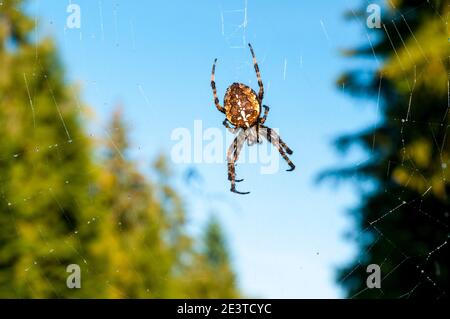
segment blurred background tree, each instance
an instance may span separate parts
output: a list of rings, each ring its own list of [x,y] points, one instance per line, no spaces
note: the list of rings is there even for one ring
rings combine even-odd
[[[222,229],[217,218],[213,215],[209,220],[204,230],[202,246],[197,253],[193,257],[193,263],[186,268],[186,275],[181,278],[182,282],[183,298],[190,298],[193,296],[202,296],[202,298],[239,298],[240,295],[237,289],[235,275],[230,264],[228,249]]]
[[[355,96],[374,99],[380,107],[380,120],[375,127],[341,137],[337,141],[337,147],[344,151],[357,144],[366,151],[370,159],[359,165],[340,168],[323,173],[322,177],[335,177],[357,180],[362,187],[360,205],[352,212],[358,229],[349,235],[357,244],[359,252],[353,262],[339,272],[339,281],[346,290],[349,297],[362,298],[408,297],[448,298],[449,284],[449,229],[448,224],[450,208],[449,187],[450,146],[448,132],[450,116],[448,90],[449,50],[449,32],[447,22],[450,8],[448,1],[391,0],[383,3],[381,29],[368,29],[366,25],[366,3],[360,10],[348,12],[347,16],[361,21],[367,30],[367,44],[345,52],[351,57],[373,59],[361,69],[352,70],[343,75],[338,82],[339,87],[345,86],[347,92]],[[381,289],[367,289],[366,282],[367,277],[366,268],[370,264],[381,265],[382,278]]]
[[[123,122],[121,110],[119,108],[113,115],[110,125],[106,133],[104,158],[100,175],[99,191],[98,195],[108,213],[100,223],[102,233],[101,240],[96,243],[96,250],[99,255],[104,255],[104,268],[107,269],[106,275],[107,286],[106,296],[117,298],[167,297],[168,283],[170,278],[171,262],[169,247],[165,244],[162,237],[166,229],[166,219],[156,196],[155,189],[138,170],[136,164],[129,159],[128,152],[129,143],[127,135],[127,128]]]
[[[155,183],[142,173],[128,155],[129,142],[126,128],[120,110],[114,113],[99,156],[92,138],[86,134],[80,112],[86,108],[79,104],[76,90],[67,84],[53,41],[47,38],[35,43],[30,38],[35,26],[35,22],[24,14],[22,0],[9,0],[0,4],[0,244],[0,297],[38,298],[67,297],[111,298],[196,297],[210,297],[209,291],[216,290],[214,296],[225,297],[237,291],[235,281],[227,282],[227,287],[222,290],[222,269],[232,273],[228,260],[222,260],[220,268],[211,269],[208,263],[197,260],[206,260],[205,254],[196,252],[197,239],[186,232],[186,214],[181,197],[171,185],[171,173],[165,157],[161,156],[155,161],[154,170],[158,176]],[[82,272],[82,289],[68,289],[66,285],[68,264],[79,264]],[[194,270],[202,280],[193,280],[189,277]]]
[[[30,35],[35,26],[33,21],[20,11],[21,0],[3,1],[0,10],[0,196],[0,297],[65,297],[86,296],[87,290],[91,294],[97,294],[96,285],[89,271],[96,267],[95,259],[90,252],[90,246],[97,234],[97,224],[89,222],[99,213],[88,194],[92,178],[91,143],[81,127],[73,89],[65,84],[64,74],[51,39],[44,39],[37,43],[30,42]],[[70,264],[82,265],[86,269],[83,284],[85,289],[68,290],[66,286],[66,267]]]

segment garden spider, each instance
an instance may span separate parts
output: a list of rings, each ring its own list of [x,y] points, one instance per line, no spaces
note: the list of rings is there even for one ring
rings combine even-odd
[[[245,141],[250,146],[256,143],[260,143],[260,136],[264,137],[276,147],[282,157],[286,160],[290,167],[287,171],[293,171],[295,167],[286,154],[291,155],[293,152],[281,139],[275,131],[268,127],[263,125],[266,121],[269,110],[268,106],[262,104],[264,93],[264,89],[255,55],[251,44],[248,43],[253,59],[254,66],[258,80],[259,90],[258,94],[251,88],[241,83],[234,83],[227,88],[224,99],[224,107],[220,105],[215,84],[215,67],[217,60],[215,58],[212,69],[211,84],[213,92],[214,102],[218,110],[226,115],[223,125],[233,134],[238,133],[232,144],[230,146],[227,153],[228,169],[228,178],[231,183],[231,192],[239,194],[249,194],[249,192],[240,192],[236,190],[234,183],[244,181],[235,179],[235,164]],[[261,106],[264,107],[264,115],[260,118],[261,110]],[[234,125],[233,128],[230,124]]]

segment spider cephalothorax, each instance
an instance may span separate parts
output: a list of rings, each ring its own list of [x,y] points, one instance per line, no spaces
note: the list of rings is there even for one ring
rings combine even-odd
[[[223,123],[226,128],[234,134],[238,133],[227,153],[228,169],[228,178],[231,183],[231,191],[240,194],[247,194],[250,192],[240,192],[235,189],[235,183],[243,180],[235,180],[235,163],[246,140],[249,146],[260,142],[260,137],[263,137],[273,144],[278,150],[283,158],[286,160],[290,167],[289,171],[295,170],[295,166],[289,159],[286,154],[293,154],[292,150],[284,143],[275,131],[263,125],[267,118],[269,107],[262,104],[264,93],[264,88],[261,80],[259,68],[254,53],[252,46],[249,44],[258,81],[259,89],[258,95],[252,88],[240,83],[233,83],[227,90],[224,99],[224,107],[220,105],[216,90],[215,79],[215,66],[217,59],[214,62],[212,70],[211,85],[213,92],[215,105],[220,112],[225,113],[226,118]],[[261,107],[264,107],[264,115],[260,118],[261,112]],[[234,127],[230,126],[231,123]]]

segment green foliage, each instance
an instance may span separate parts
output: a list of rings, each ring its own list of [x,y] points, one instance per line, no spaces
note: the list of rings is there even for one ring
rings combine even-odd
[[[100,173],[99,193],[98,197],[108,212],[104,219],[99,221],[101,230],[100,240],[96,242],[95,251],[104,258],[105,279],[107,279],[106,296],[116,298],[158,298],[167,297],[168,286],[167,281],[170,276],[172,260],[169,249],[162,238],[166,221],[155,191],[155,187],[149,183],[143,175],[137,171],[135,163],[128,159],[127,155],[129,143],[126,133],[127,129],[122,120],[121,111],[115,111],[107,134],[105,156]]]
[[[388,1],[391,6],[383,11],[382,29],[374,29],[371,35],[373,43],[348,52],[357,57],[371,57],[375,54],[379,63],[374,69],[349,71],[340,78],[339,85],[345,84],[347,91],[356,96],[368,96],[380,101],[381,121],[372,129],[341,137],[337,142],[337,146],[344,150],[355,144],[363,147],[370,155],[370,159],[361,165],[342,168],[326,173],[343,178],[352,178],[374,186],[361,194],[361,203],[354,213],[358,229],[352,236],[358,244],[359,252],[353,263],[340,271],[339,282],[347,289],[348,295],[359,298],[380,297],[407,297],[448,298],[449,276],[448,214],[450,210],[449,186],[450,170],[450,144],[448,134],[450,115],[448,101],[448,29],[445,18],[450,13],[447,1],[404,1]],[[366,266],[370,264],[380,264],[382,273],[382,289],[366,289]],[[358,19],[362,17],[365,25],[365,6],[354,17]]]
[[[210,269],[205,255],[194,250],[195,239],[185,231],[186,215],[182,199],[171,185],[171,173],[165,158],[160,156],[153,167],[159,177],[155,183],[140,172],[128,154],[129,141],[120,110],[114,113],[99,159],[93,146],[94,142],[85,132],[80,113],[87,109],[78,103],[76,90],[65,82],[63,68],[59,62],[53,42],[47,38],[36,44],[29,39],[34,26],[34,22],[23,13],[21,0],[9,0],[0,5],[0,235],[0,297],[51,298],[87,297],[92,298],[143,298],[228,296],[237,291],[234,281],[225,281]],[[81,268],[81,289],[69,289],[66,285],[66,266],[77,263]],[[228,260],[222,260],[220,266],[232,277]]]
[[[62,68],[55,56],[53,43],[48,39],[36,44],[29,42],[29,34],[33,26],[33,22],[18,10],[19,1],[4,1],[0,9],[0,150],[0,233],[0,297],[69,297],[82,296],[86,290],[68,290],[66,286],[66,266],[73,263],[84,265],[88,270],[95,266],[95,258],[89,253],[90,246],[95,237],[96,225],[85,226],[97,213],[89,195],[92,166],[90,158],[91,148],[90,143],[80,125],[72,89],[64,84]],[[96,288],[91,276],[86,274],[84,284],[95,294]]]
[[[205,248],[204,249],[204,255],[205,255],[209,265],[213,267],[218,267],[222,265],[227,264],[229,261],[228,251],[226,245],[224,235],[222,231],[221,227],[218,221],[215,217],[212,217],[207,226],[204,237]]]
[[[192,263],[186,267],[184,278],[181,278],[181,289],[183,298],[191,298],[195,296],[200,296],[203,298],[239,298],[240,295],[237,289],[235,275],[230,266],[228,252],[221,226],[216,218],[212,217],[209,221],[204,232],[203,246],[200,252],[194,255]]]

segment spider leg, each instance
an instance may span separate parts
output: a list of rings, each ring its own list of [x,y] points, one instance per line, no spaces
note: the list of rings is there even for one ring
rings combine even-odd
[[[263,104],[264,110],[264,114],[262,118],[258,118],[258,120],[256,129],[257,133],[257,143],[261,142],[260,141],[259,137],[260,137],[259,131],[262,124],[264,124],[267,119],[268,114],[270,109],[268,106],[264,105]]]
[[[264,110],[264,114],[262,118],[260,119],[260,123],[263,124],[264,124],[267,119],[268,114],[270,109],[268,106],[264,105],[263,106]]]
[[[217,92],[215,82],[215,67],[217,60],[218,59],[215,59],[213,64],[211,78],[211,86],[213,91],[214,101],[216,107],[220,112],[225,113],[225,109],[220,105],[219,100],[217,96]]]
[[[228,180],[233,183],[234,180],[234,183],[239,183],[245,180],[243,179],[236,179],[235,176],[235,163],[228,163]],[[232,165],[232,167],[229,166]]]
[[[295,166],[286,154],[284,149],[290,154],[292,154],[292,152],[284,142],[282,142],[278,135],[272,129],[267,127],[263,127],[264,133],[263,135],[265,136],[267,140],[275,146],[278,150],[281,156],[283,157],[290,167],[291,168],[286,171],[293,171],[295,168]]]
[[[231,126],[229,121],[227,120],[229,119],[225,119],[223,122],[223,125],[228,129],[230,133],[234,134],[240,129],[236,127],[233,127]]]
[[[254,68],[257,76],[259,88],[258,99],[261,104],[264,96],[264,88],[263,83],[261,79],[259,67],[257,61],[252,47],[250,43],[248,44],[253,58]]]
[[[245,140],[245,135],[246,134],[242,133],[241,134],[237,136],[230,147],[228,151],[227,157],[228,159],[228,163],[233,163],[233,166],[231,172],[235,172],[235,163],[237,160],[244,144]],[[244,181],[244,179],[240,179],[236,180],[235,177],[235,173],[234,175],[234,181],[236,182],[240,182]],[[230,174],[230,169],[229,171],[228,178],[231,182],[232,180],[232,174]]]
[[[264,129],[271,130],[269,131],[272,139],[274,140],[278,140],[278,142],[286,152],[287,154],[292,155],[293,153],[293,152],[281,138],[275,131],[267,127],[268,126],[261,125]]]
[[[230,191],[238,194],[245,195],[251,193],[249,192],[241,192],[236,190],[235,182],[242,181],[243,180],[235,180],[235,175],[234,164],[232,163],[228,163],[228,168],[229,180],[231,177],[231,186]]]
[[[257,142],[259,145],[260,141],[260,132],[259,134],[261,125],[261,119],[258,117],[256,125],[256,134]]]
[[[235,183],[243,181],[244,180],[236,180],[235,171],[235,162],[237,161],[240,152],[244,144],[245,140],[245,135],[242,131],[234,140],[230,146],[227,153],[228,169],[228,178],[231,182],[231,186],[230,191],[235,193],[244,195],[250,192],[241,192],[237,191],[235,187]]]

